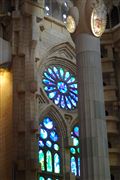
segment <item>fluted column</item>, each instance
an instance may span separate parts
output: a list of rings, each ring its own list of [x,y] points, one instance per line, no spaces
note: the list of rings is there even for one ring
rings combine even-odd
[[[88,34],[80,33],[74,37],[76,48],[77,69],[78,79],[79,101],[79,107],[80,131],[81,156],[81,180],[110,180],[110,176],[109,165],[107,135],[105,116],[104,101],[103,87],[102,76],[101,64],[100,55],[100,39]]]

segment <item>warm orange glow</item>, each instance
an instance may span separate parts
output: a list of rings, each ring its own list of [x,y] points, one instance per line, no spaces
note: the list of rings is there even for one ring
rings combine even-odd
[[[9,81],[10,78],[10,72],[6,70],[2,69],[0,69],[0,86],[4,86],[6,83],[6,87],[8,82],[8,86],[9,84],[10,79]]]
[[[13,82],[12,78],[12,74],[10,71],[3,69],[0,68],[0,170],[1,174],[0,175],[0,179],[11,179],[11,167],[12,161],[10,153],[12,149],[12,112],[12,102],[13,98],[12,93],[13,95],[12,90]]]

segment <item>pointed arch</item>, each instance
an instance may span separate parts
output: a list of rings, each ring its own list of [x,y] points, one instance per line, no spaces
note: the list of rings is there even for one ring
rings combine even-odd
[[[40,120],[40,127],[39,144],[39,164],[41,165],[41,169],[42,171],[39,177],[39,178],[41,177],[45,178],[44,177],[50,178],[51,177],[55,177],[59,179],[58,177],[60,177],[63,171],[62,168],[62,155],[63,153],[62,146],[63,148],[62,143],[61,138],[62,140],[62,135],[60,131],[57,130],[60,129],[56,121],[54,121],[54,117],[53,115],[54,113],[52,109],[52,116],[49,110],[47,114]],[[45,174],[48,173],[48,175]]]
[[[75,49],[74,44],[71,40],[71,44],[70,42],[66,42],[59,44],[58,44],[53,47],[49,49],[48,50],[41,60],[40,64],[38,66],[38,72],[40,73],[44,71],[42,70],[46,69],[44,68],[52,64],[63,65],[63,66],[68,68],[73,72],[76,74],[75,71],[76,73],[76,65],[75,67],[76,62]]]
[[[39,116],[39,122],[41,122],[45,116],[50,117],[52,119],[54,119],[54,121],[57,125],[58,126],[58,130],[63,137],[67,137],[67,126],[62,116],[61,110],[60,112],[55,106],[51,105],[47,107],[42,111],[41,112]]]
[[[59,44],[51,48],[47,53],[46,59],[47,58],[49,58],[54,56],[54,53],[55,55],[57,51],[57,54],[61,55],[59,54],[64,53],[67,55],[65,56],[69,58],[67,59],[71,59],[75,58],[75,47],[74,43],[70,42],[72,43],[66,42]]]

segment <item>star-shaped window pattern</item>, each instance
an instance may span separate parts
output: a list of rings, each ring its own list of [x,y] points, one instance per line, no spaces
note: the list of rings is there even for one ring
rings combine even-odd
[[[71,72],[64,68],[59,66],[50,66],[45,70],[43,74],[43,77],[42,81],[44,85],[44,89],[47,94],[48,97],[58,106],[63,109],[70,110],[76,109],[78,101],[78,97],[77,82],[75,77]]]

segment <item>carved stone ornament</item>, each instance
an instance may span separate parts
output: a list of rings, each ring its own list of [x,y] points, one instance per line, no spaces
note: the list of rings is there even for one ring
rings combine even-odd
[[[105,3],[104,5],[103,1],[98,1],[100,2],[96,3],[94,8],[93,9],[91,16],[91,28],[92,32],[96,37],[100,37],[103,33],[105,31],[106,25],[106,12],[107,14]]]
[[[78,25],[79,19],[79,12],[77,7],[74,6],[70,8],[68,14],[69,14],[66,21],[66,26],[67,30],[71,33],[74,33],[77,25]]]

